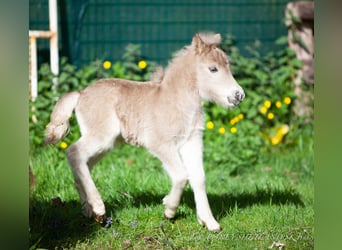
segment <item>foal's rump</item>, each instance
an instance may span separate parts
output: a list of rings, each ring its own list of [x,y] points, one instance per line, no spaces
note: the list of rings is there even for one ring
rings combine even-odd
[[[75,108],[75,113],[80,129],[82,135],[86,135],[99,138],[98,139],[109,136],[110,131],[114,129],[117,122],[113,116],[115,115],[113,111],[115,106],[118,101],[117,94],[113,85],[109,84],[102,84],[96,83],[89,86],[85,89],[81,91],[79,100]]]

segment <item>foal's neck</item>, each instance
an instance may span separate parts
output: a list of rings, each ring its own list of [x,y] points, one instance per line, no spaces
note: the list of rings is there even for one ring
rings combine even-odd
[[[174,59],[167,68],[162,82],[161,84],[165,91],[166,92],[170,93],[170,92],[183,97],[185,95],[193,99],[200,99],[199,94],[198,87],[196,83],[196,64],[194,61],[195,59],[190,55],[184,55]]]

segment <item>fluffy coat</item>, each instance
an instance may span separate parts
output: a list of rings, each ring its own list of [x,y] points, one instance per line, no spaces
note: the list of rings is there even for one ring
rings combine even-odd
[[[113,148],[116,140],[120,136],[128,143],[144,147],[161,160],[164,168],[172,180],[172,187],[170,192],[163,200],[165,207],[164,215],[168,218],[174,218],[184,186],[189,182],[194,192],[198,221],[212,231],[220,231],[221,227],[214,218],[210,209],[206,193],[205,182],[205,176],[202,160],[202,132],[204,128],[203,114],[201,102],[204,98],[213,101],[225,107],[233,107],[239,104],[244,98],[244,93],[233,77],[230,71],[228,58],[224,52],[218,48],[222,37],[218,34],[197,34],[193,37],[191,45],[185,47],[177,53],[166,69],[157,72],[150,82],[138,82],[121,79],[102,79],[82,90],[65,94],[57,103],[51,115],[50,122],[47,127],[45,137],[46,143],[55,143],[67,133],[69,126],[68,120],[74,110],[81,130],[81,138],[67,149],[67,155],[75,180],[75,185],[79,193],[85,216],[92,217],[102,223],[105,218],[105,207],[100,195],[91,177],[90,172],[94,164],[105,154]]]

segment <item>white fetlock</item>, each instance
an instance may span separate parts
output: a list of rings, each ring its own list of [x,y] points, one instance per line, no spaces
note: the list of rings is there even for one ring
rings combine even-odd
[[[220,225],[215,219],[211,219],[206,221],[202,220],[198,215],[197,217],[198,221],[200,225],[204,226],[210,231],[216,232],[220,232],[222,229]]]
[[[82,203],[82,211],[84,216],[88,218],[95,218],[95,220],[101,223],[102,223],[105,216],[105,209],[104,204],[99,202],[95,208],[92,205],[85,201],[85,202]]]
[[[176,211],[172,209],[168,208],[165,208],[164,213],[164,217],[168,219],[171,219],[175,217],[176,213]]]
[[[175,217],[177,208],[173,208],[168,205],[168,195],[163,198],[163,204],[165,205],[164,216],[165,218],[170,219],[174,218]]]
[[[206,224],[208,230],[211,231],[216,232],[220,232],[222,229],[219,223],[215,221],[213,221],[211,222]]]

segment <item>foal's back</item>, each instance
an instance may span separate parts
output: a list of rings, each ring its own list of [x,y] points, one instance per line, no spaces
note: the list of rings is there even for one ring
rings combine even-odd
[[[138,117],[144,113],[145,120],[148,116],[145,109],[151,109],[159,100],[160,84],[149,82],[137,82],[120,79],[110,78],[100,80],[81,91],[79,99],[75,109],[76,116],[81,129],[81,133],[93,136],[100,140],[104,137],[115,136],[119,133],[129,142],[133,144],[139,144],[138,142],[130,141],[133,133],[128,131],[127,127],[130,127],[129,131],[139,131],[138,127],[144,125],[140,123],[146,121]]]

